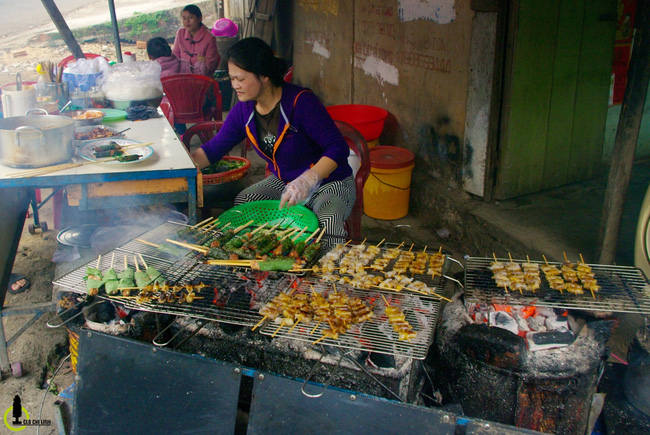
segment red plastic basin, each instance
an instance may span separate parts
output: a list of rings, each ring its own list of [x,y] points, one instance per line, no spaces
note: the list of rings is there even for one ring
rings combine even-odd
[[[362,135],[367,142],[376,140],[381,136],[385,121],[388,115],[387,111],[379,107],[367,105],[348,104],[346,105],[339,105],[329,106],[326,108],[331,117],[335,120],[345,122],[356,128]]]

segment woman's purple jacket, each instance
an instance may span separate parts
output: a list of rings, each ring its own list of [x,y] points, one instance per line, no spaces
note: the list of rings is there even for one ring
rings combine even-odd
[[[347,160],[350,152],[345,140],[320,100],[308,89],[285,82],[282,89],[281,108],[278,130],[278,137],[280,137],[288,121],[289,125],[280,143],[275,145],[274,160],[265,155],[257,145],[258,139],[254,117],[255,101],[238,102],[228,114],[223,126],[214,138],[201,146],[211,163],[218,161],[234,147],[248,137],[258,153],[267,163],[268,168],[279,178],[286,183],[292,181],[316,163],[321,157],[326,156],[336,162],[338,166],[323,183],[342,180],[350,176],[352,172]]]

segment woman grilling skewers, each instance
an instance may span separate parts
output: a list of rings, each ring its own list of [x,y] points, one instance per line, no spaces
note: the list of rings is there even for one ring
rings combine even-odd
[[[264,180],[245,189],[235,198],[235,205],[260,200],[280,200],[280,207],[304,204],[316,213],[321,227],[327,227],[329,232],[341,238],[330,242],[335,243],[346,237],[344,222],[350,214],[356,198],[355,187],[351,169],[347,161],[349,149],[343,137],[320,100],[308,89],[284,82],[283,76],[287,69],[287,62],[274,56],[272,49],[259,38],[245,38],[230,48],[227,53],[229,73],[233,88],[237,93],[239,101],[229,113],[224,125],[215,137],[193,153],[192,157],[199,167],[203,168],[219,160],[236,145],[247,138],[252,142],[257,152],[265,161],[272,174]]]

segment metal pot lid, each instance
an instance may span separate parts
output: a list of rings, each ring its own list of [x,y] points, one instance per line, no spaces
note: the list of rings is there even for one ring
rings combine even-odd
[[[68,246],[75,246],[83,248],[90,248],[91,246],[90,239],[98,227],[98,224],[83,224],[81,225],[69,227],[61,230],[57,236],[57,240],[62,244]]]

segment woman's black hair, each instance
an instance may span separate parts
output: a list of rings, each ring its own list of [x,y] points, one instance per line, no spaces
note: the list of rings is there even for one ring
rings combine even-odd
[[[241,40],[228,49],[226,56],[227,61],[232,63],[246,71],[251,72],[259,76],[267,76],[275,86],[281,86],[284,82],[283,78],[288,69],[288,66],[285,60],[276,56],[270,46],[260,38],[250,37]]]
[[[199,7],[193,4],[189,4],[183,8],[182,12],[186,11],[196,16],[200,19],[202,19],[202,13]]]
[[[156,59],[160,57],[168,57],[172,55],[172,50],[168,42],[162,37],[155,37],[147,40],[147,53],[152,59]]]

